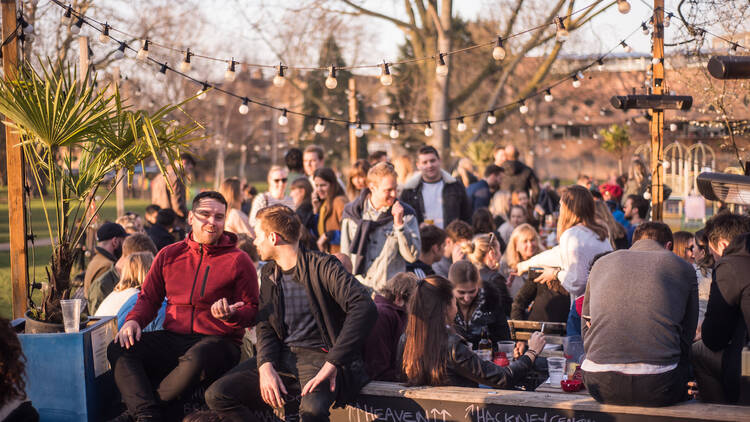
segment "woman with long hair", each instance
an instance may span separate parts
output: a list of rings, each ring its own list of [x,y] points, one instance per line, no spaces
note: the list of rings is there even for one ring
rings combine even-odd
[[[650,173],[644,161],[639,157],[635,157],[632,161],[628,172],[627,179],[623,187],[623,192],[621,201],[621,205],[624,207],[626,199],[630,195],[635,195],[642,196],[649,189],[650,179]]]
[[[367,187],[367,180],[366,182],[367,173],[370,169],[370,165],[368,161],[363,159],[358,159],[349,170],[347,178],[347,195],[350,202],[358,198],[362,190]]]
[[[312,200],[313,188],[309,181],[306,177],[300,177],[292,182],[290,188],[290,195],[294,202],[295,212],[300,219],[305,229],[301,232],[300,242],[306,249],[317,250],[316,240],[313,234],[317,232],[316,223],[316,217],[313,209]]]
[[[545,343],[544,336],[540,333],[534,333],[529,342],[529,351],[507,367],[500,367],[488,361],[481,360],[455,332],[450,324],[455,319],[457,308],[451,282],[441,276],[431,276],[417,282],[417,287],[409,303],[409,315],[405,332],[405,340],[401,367],[408,386],[455,386],[476,387],[481,384],[496,388],[510,388],[524,379],[531,369],[538,354],[543,348]]]
[[[529,259],[536,255],[544,250],[542,241],[537,231],[529,224],[524,223],[515,228],[511,235],[500,265],[500,273],[507,279],[510,296],[515,298],[516,294],[520,291],[525,282],[524,278],[516,273],[518,263]]]
[[[467,258],[475,265],[478,270],[481,281],[484,286],[491,285],[498,291],[498,302],[502,307],[503,311],[506,316],[510,315],[512,300],[507,287],[506,280],[499,271],[502,255],[499,242],[494,232],[487,234],[483,234],[475,235],[470,243],[464,246],[464,251]]]
[[[34,422],[39,421],[39,415],[27,398],[25,390],[26,381],[25,376],[25,358],[21,344],[10,322],[4,318],[0,318],[0,421],[17,422]],[[45,380],[39,380],[42,384]]]
[[[608,236],[614,249],[616,250],[629,248],[629,244],[626,229],[619,223],[615,219],[606,202],[602,200],[595,200],[595,211],[596,219],[608,229]]]
[[[119,281],[115,286],[112,292],[105,298],[97,309],[95,316],[116,316],[123,304],[133,295],[137,295],[154,260],[154,255],[150,252],[137,252],[126,256]]]
[[[312,201],[314,213],[317,215],[317,239],[318,250],[333,254],[340,252],[340,234],[343,211],[348,201],[337,180],[336,175],[332,169],[328,168],[320,168],[314,171],[315,190]]]
[[[225,230],[236,234],[245,233],[254,237],[254,232],[246,214],[241,209],[243,197],[241,187],[241,183],[238,178],[226,178],[221,185],[219,191],[227,202],[227,210],[225,220]]]
[[[267,179],[268,185],[268,191],[257,195],[254,199],[249,218],[250,225],[254,227],[256,223],[256,214],[262,209],[272,205],[281,204],[294,209],[294,204],[292,198],[285,194],[288,178],[288,170],[282,166],[274,165],[269,170]]]
[[[567,335],[580,335],[580,316],[573,305],[576,300],[584,294],[591,263],[595,256],[613,249],[609,240],[607,227],[596,220],[596,216],[594,198],[589,190],[579,185],[572,185],[563,190],[560,202],[560,214],[557,227],[558,245],[550,251],[538,255],[517,265],[518,273],[524,273],[532,266],[542,266],[545,270],[534,281],[538,283],[545,283],[552,289],[554,280],[558,280],[570,295],[571,304],[567,327]]]
[[[500,295],[493,283],[482,283],[480,278],[479,271],[473,263],[467,260],[459,260],[451,265],[448,277],[453,286],[453,294],[456,299],[457,311],[453,324],[456,332],[472,345],[476,350],[484,332],[495,346],[496,342],[510,339],[510,333],[505,312],[500,302]]]
[[[403,155],[396,157],[393,161],[394,168],[397,173],[397,184],[400,189],[407,182],[414,172],[414,166],[413,161],[411,157],[407,155]]]

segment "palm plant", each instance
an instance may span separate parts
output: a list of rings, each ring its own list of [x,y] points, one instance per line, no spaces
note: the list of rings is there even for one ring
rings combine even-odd
[[[41,305],[37,306],[31,299],[31,292],[38,283],[30,282],[28,296],[32,317],[49,322],[61,322],[60,300],[71,296],[71,269],[80,250],[78,246],[94,217],[122,179],[117,177],[110,183],[105,183],[111,175],[123,170],[130,180],[136,165],[152,158],[162,173],[174,162],[186,145],[196,139],[194,133],[200,126],[194,122],[182,127],[168,117],[184,103],[164,107],[152,114],[139,110],[130,110],[124,105],[117,89],[97,88],[94,78],[88,73],[79,79],[75,66],[40,61],[38,71],[28,63],[21,65],[16,80],[0,81],[0,112],[9,120],[8,124],[20,134],[25,160],[41,197],[43,211],[53,251],[47,274],[49,282],[43,292]],[[105,199],[96,205],[93,201],[101,189]],[[86,214],[93,204],[95,212]]]

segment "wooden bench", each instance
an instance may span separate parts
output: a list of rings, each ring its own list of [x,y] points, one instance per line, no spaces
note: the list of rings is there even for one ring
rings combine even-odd
[[[331,420],[339,422],[437,422],[460,421],[489,422],[538,422],[607,421],[750,421],[750,407],[707,404],[696,402],[688,402],[664,408],[655,408],[603,405],[588,396],[565,393],[551,393],[452,387],[406,387],[397,383],[372,382],[363,388],[357,401],[354,405],[332,410]]]
[[[544,333],[548,344],[563,344],[562,341],[566,334],[566,323],[546,322],[519,320],[508,320],[511,338],[512,340],[527,341],[531,336],[533,332],[538,331]]]

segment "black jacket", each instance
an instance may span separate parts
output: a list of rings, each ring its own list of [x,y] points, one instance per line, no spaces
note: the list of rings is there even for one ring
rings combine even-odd
[[[490,269],[486,266],[482,266],[479,271],[480,278],[484,286],[490,286],[494,287],[497,294],[497,302],[502,308],[506,316],[510,316],[512,307],[513,299],[509,292],[505,278],[499,271]]]
[[[722,362],[722,375],[725,395],[730,402],[736,402],[739,397],[739,390],[742,347],[747,343],[750,320],[750,264],[750,233],[746,233],[733,240],[717,263],[713,273],[713,278],[707,308],[701,330],[702,340],[707,347],[714,351],[724,350]]]
[[[499,341],[510,340],[510,332],[505,312],[501,303],[501,296],[496,287],[490,283],[484,283],[476,298],[477,306],[467,321],[462,317],[461,312],[457,313],[454,325],[456,332],[476,349],[481,339],[482,331],[486,330],[487,334],[494,345]]]
[[[340,404],[353,398],[368,380],[364,371],[361,352],[369,333],[377,318],[377,310],[366,290],[354,277],[345,270],[337,259],[331,255],[300,249],[294,275],[304,284],[310,300],[310,307],[328,352],[327,360],[338,367],[343,384],[339,391],[347,396],[337,398]],[[286,336],[286,328],[284,323],[282,289],[278,288],[278,282],[281,278],[281,270],[274,261],[270,261],[261,268],[261,283],[259,310],[257,318],[257,361],[258,367],[267,362],[271,362],[278,368],[280,353],[284,345],[283,340]]]
[[[540,189],[538,179],[533,170],[522,162],[515,160],[508,160],[503,163],[504,172],[501,178],[500,189],[510,192],[518,190],[522,190],[530,192],[532,203],[536,203],[538,198]]]
[[[511,315],[511,319],[516,320],[523,320],[547,322],[566,322],[570,309],[570,299],[569,294],[550,290],[548,286],[544,283],[537,283],[532,280],[527,279],[522,287],[516,295],[512,306]],[[527,317],[525,311],[533,301],[533,305]]]
[[[147,231],[148,235],[154,243],[158,250],[160,250],[167,246],[172,244],[177,241],[171,233],[167,229],[162,226],[158,224],[153,224]]]
[[[444,171],[442,173],[444,185],[442,196],[443,200],[443,209],[444,227],[447,227],[449,223],[457,219],[470,223],[472,212],[472,206],[466,194],[465,188],[462,183],[451,176],[451,175]],[[425,208],[422,196],[422,190],[423,182],[421,178],[421,174],[417,173],[403,185],[403,189],[401,193],[400,200],[408,204],[416,211],[417,218],[420,225],[424,220],[424,216]]]

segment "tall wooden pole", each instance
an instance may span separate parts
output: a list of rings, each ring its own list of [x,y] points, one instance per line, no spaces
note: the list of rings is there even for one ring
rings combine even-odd
[[[115,195],[116,199],[116,209],[118,218],[125,214],[125,208],[124,204],[125,194],[125,172],[123,169],[119,169],[116,176],[116,180],[119,181],[116,187]],[[112,90],[116,89],[119,85],[120,81],[120,71],[119,67],[115,66],[112,71]],[[142,180],[146,178],[145,168],[142,168]]]
[[[358,111],[356,95],[356,81],[354,77],[351,77],[348,82],[348,97],[349,119],[352,123],[358,121]],[[349,148],[350,164],[353,166],[357,159],[357,146],[356,127],[349,127]]]
[[[664,109],[651,109],[652,119],[650,123],[651,143],[651,195],[652,221],[659,221],[663,220],[663,189],[664,171],[662,163],[663,155]],[[664,0],[654,0],[653,31],[653,63],[652,90],[653,94],[660,95],[664,94],[665,88],[664,55]]]
[[[27,254],[25,209],[24,196],[25,179],[23,149],[19,146],[20,136],[6,125],[5,132],[8,187],[8,198],[9,218],[11,283],[12,295],[12,310],[14,318],[22,318],[27,308],[28,263]],[[16,79],[19,53],[18,46],[18,39],[15,37],[2,47],[4,76],[6,80]],[[6,41],[17,29],[16,0],[1,0],[2,14],[2,39]]]

